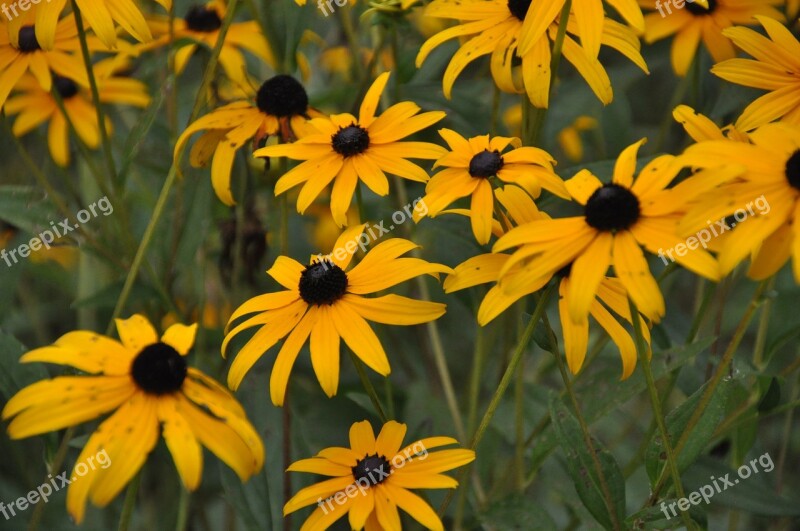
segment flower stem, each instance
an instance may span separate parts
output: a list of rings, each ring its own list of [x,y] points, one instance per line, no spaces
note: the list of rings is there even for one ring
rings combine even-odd
[[[190,493],[183,485],[180,490],[180,494],[178,508],[178,515],[175,530],[178,531],[184,531],[188,520],[189,509]]]
[[[127,531],[129,527],[134,511],[136,499],[141,478],[141,470],[134,477],[127,487],[122,510],[118,526],[118,531]]]
[[[469,448],[475,450],[482,439],[513,377],[525,351],[533,336],[537,323],[543,318],[547,304],[557,284],[553,282],[544,290],[538,301],[535,309],[515,348],[508,365],[497,388],[494,393],[477,429],[470,442]],[[443,514],[454,496],[454,491],[450,491],[439,509],[439,516]],[[459,475],[460,484],[468,468],[463,468]]]
[[[644,373],[653,411],[654,418],[656,422],[666,456],[668,470],[672,478],[676,493],[679,498],[684,498],[685,496],[676,459],[664,418],[663,411],[650,364],[650,358],[648,354],[642,331],[641,322],[638,309],[633,300],[629,298],[629,304],[634,333],[634,341],[638,359]],[[681,511],[681,517],[688,530],[694,529],[695,525],[686,511]]]
[[[380,419],[384,423],[390,420],[387,416],[382,406],[376,391],[372,383],[369,379],[362,362],[350,349],[347,350],[356,369],[363,386],[373,405]]]

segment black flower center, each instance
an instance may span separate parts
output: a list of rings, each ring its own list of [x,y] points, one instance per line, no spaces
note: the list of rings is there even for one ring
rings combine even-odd
[[[627,229],[637,221],[640,215],[640,206],[638,198],[626,187],[612,183],[608,183],[597,189],[588,200],[585,207],[585,219],[590,226],[601,231],[615,231]]]
[[[256,101],[258,108],[264,113],[281,118],[306,114],[309,102],[307,94],[303,86],[292,76],[282,74],[273,77],[264,82],[257,92]]]
[[[53,83],[61,98],[65,100],[70,99],[78,93],[78,87],[75,82],[68,78],[56,75],[53,78]]]
[[[171,393],[180,389],[187,374],[187,366],[185,360],[172,346],[159,342],[145,347],[134,360],[132,366],[132,376],[135,383],[144,391],[151,394],[160,395]]]
[[[194,5],[187,13],[184,19],[188,28],[191,30],[199,32],[212,32],[218,30],[221,26],[222,22],[216,10],[207,8],[206,6],[198,5]]]
[[[508,0],[508,8],[512,15],[513,15],[521,21],[524,21],[526,15],[531,4],[531,0]]]
[[[327,259],[323,259],[307,266],[301,274],[299,285],[299,291],[302,299],[309,304],[321,305],[326,304],[330,305],[337,301],[345,294],[348,284],[347,275],[340,267]]]
[[[571,262],[566,265],[557,271],[555,275],[561,278],[565,278],[569,277],[571,273],[571,269],[573,265],[573,262]]]
[[[790,185],[796,189],[800,190],[800,150],[796,150],[786,162],[785,173],[787,179]]]
[[[502,167],[504,163],[503,159],[497,150],[491,151],[485,150],[472,157],[469,166],[469,174],[475,178],[487,178],[495,175]]]
[[[41,49],[35,34],[34,26],[25,26],[20,29],[18,36],[18,47],[20,51],[27,53],[36,51]]]
[[[370,142],[370,138],[367,130],[355,124],[342,128],[340,127],[339,131],[332,136],[332,146],[335,151],[346,158],[352,156],[362,153],[369,147]]]
[[[384,457],[375,454],[366,456],[364,459],[358,461],[356,465],[351,470],[357,483],[365,479],[369,482],[370,487],[382,483],[391,473],[391,468],[390,464]]]
[[[708,8],[707,10],[703,7],[694,1],[690,2],[687,0],[685,6],[689,12],[695,15],[704,15],[712,13],[715,9],[717,5],[716,0],[708,0]]]

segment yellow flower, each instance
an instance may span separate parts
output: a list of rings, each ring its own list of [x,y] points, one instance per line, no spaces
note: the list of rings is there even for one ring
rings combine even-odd
[[[728,139],[739,142],[749,142],[747,134],[737,129],[735,126],[731,125],[721,128],[714,123],[711,119],[697,112],[691,107],[684,105],[679,105],[673,111],[673,118],[682,125],[687,134],[696,142],[707,140],[719,140]]]
[[[514,267],[506,274],[510,278],[515,278],[521,282],[518,289],[511,293],[505,292],[497,283],[501,272],[511,256],[503,253],[487,253],[470,258],[455,268],[453,274],[448,275],[443,286],[448,293],[490,282],[494,283],[480,303],[477,317],[480,325],[485,326],[518,300],[543,288],[552,276],[546,275],[536,278],[528,276],[521,266]],[[637,357],[635,345],[629,334],[614,315],[632,323],[626,289],[618,279],[604,276],[598,286],[596,295],[589,308],[589,313],[606,331],[619,349],[623,367],[622,379],[629,377],[635,368]],[[565,353],[570,370],[575,374],[582,368],[588,345],[588,320],[576,321],[571,317],[567,302],[573,299],[574,282],[570,281],[571,265],[567,265],[556,274],[561,278],[559,285],[559,314],[562,325]],[[506,211],[502,223],[495,224],[501,233],[505,232],[500,226],[510,227],[538,220],[548,220],[549,216],[538,211],[531,197],[518,187],[506,186],[495,191],[498,200]],[[648,347],[650,342],[649,329],[645,320],[640,316],[641,325]]]
[[[715,62],[733,58],[736,54],[732,45],[723,34],[723,30],[735,24],[750,24],[756,15],[764,15],[783,21],[783,16],[773,5],[781,4],[783,0],[707,0],[707,8],[699,1],[685,3],[683,8],[678,9],[670,2],[656,3],[658,11],[645,15],[645,42],[652,43],[674,34],[671,50],[671,63],[676,74],[682,77],[686,74],[698,51],[698,47],[701,40]],[[639,0],[639,5],[653,9],[653,0]]]
[[[760,281],[774,274],[792,257],[795,280],[800,283],[800,241],[795,228],[800,219],[800,127],[781,123],[763,125],[748,135],[753,144],[717,140],[704,141],[689,147],[681,157],[683,163],[702,168],[715,168],[723,161],[740,166],[744,171],[731,177],[727,182],[698,198],[697,206],[687,213],[680,226],[681,233],[689,234],[706,227],[708,220],[719,220],[736,213],[734,230],[729,232],[719,254],[719,263],[722,274],[727,274],[748,255],[753,258],[747,275]],[[699,180],[703,177],[693,176],[688,182]]]
[[[300,460],[289,466],[288,471],[313,473],[331,478],[301,490],[284,505],[284,516],[316,502],[318,506],[301,527],[301,531],[323,531],[347,514],[350,529],[368,531],[401,530],[402,526],[398,509],[402,509],[426,529],[443,531],[444,527],[436,513],[424,499],[408,489],[457,488],[457,481],[441,473],[466,465],[475,459],[474,451],[465,449],[429,450],[459,443],[454,438],[440,436],[421,439],[402,447],[407,430],[406,425],[392,420],[384,424],[377,438],[367,420],[352,424],[349,435],[351,447],[332,447],[321,451],[314,457]]]
[[[74,20],[71,18],[60,21],[55,33],[53,46],[46,50],[41,47],[34,32],[33,22],[34,12],[29,10],[6,24],[0,24],[0,109],[3,108],[8,96],[26,72],[30,72],[36,79],[44,91],[50,91],[52,84],[51,71],[59,75],[73,80],[82,86],[88,87],[88,80],[82,61],[72,54],[80,48]]]
[[[208,448],[235,471],[243,481],[262,468],[264,456],[263,444],[239,403],[219,384],[198,370],[187,366],[185,358],[194,343],[197,325],[172,325],[160,339],[146,318],[137,314],[126,320],[116,320],[121,342],[89,331],[73,331],[59,338],[54,345],[33,350],[22,357],[21,362],[44,362],[70,366],[91,375],[79,376],[63,376],[30,385],[12,397],[3,409],[2,419],[12,419],[7,429],[11,438],[19,439],[74,426],[114,411],[89,438],[76,463],[80,464],[100,451],[105,451],[112,466],[90,470],[67,488],[67,509],[78,524],[83,520],[87,497],[97,506],[106,506],[138,472],[157,443],[161,431],[185,488],[193,490],[199,485],[202,474],[202,445]]]
[[[226,6],[224,2],[216,0],[202,5],[195,5],[189,9],[184,18],[175,18],[173,29],[176,44],[175,65],[176,70],[179,74],[184,70],[190,58],[201,44],[213,49],[219,38],[219,30],[226,13]],[[247,50],[274,69],[275,57],[262,33],[257,21],[251,20],[246,22],[232,23],[226,35],[219,57],[219,61],[226,74],[236,85],[247,86],[247,70],[244,56],[241,50]],[[152,42],[140,46],[139,50],[150,50],[168,45],[170,41],[170,32],[169,17],[152,17],[149,21],[149,25],[156,37]],[[196,44],[189,43],[185,40],[193,40]]]
[[[248,314],[256,314],[226,333],[222,348],[223,355],[231,339],[244,330],[255,327],[260,328],[238,353],[227,376],[230,389],[237,389],[243,378],[261,356],[280,340],[288,335],[276,359],[270,378],[270,393],[273,403],[280,406],[283,402],[291,369],[300,350],[309,338],[312,365],[322,388],[329,397],[338,392],[340,339],[369,367],[384,376],[391,372],[385,351],[367,320],[385,324],[412,325],[435,320],[446,312],[444,304],[416,300],[393,294],[368,298],[362,295],[378,292],[420,275],[452,272],[449,267],[415,258],[399,257],[417,247],[413,242],[397,238],[386,240],[368,251],[360,263],[346,272],[365,226],[359,225],[343,232],[331,254],[326,257],[315,257],[307,267],[286,256],[278,257],[268,274],[287,290],[260,295],[242,304],[234,313],[229,324]]]
[[[561,130],[558,134],[557,139],[560,146],[567,156],[574,162],[579,162],[583,159],[584,153],[584,148],[580,133],[598,128],[598,123],[596,119],[588,116],[579,116],[567,127]]]
[[[736,122],[736,127],[744,131],[749,131],[759,126],[779,119],[793,125],[800,125],[800,44],[790,31],[779,22],[768,17],[761,16],[756,18],[768,33],[769,39],[748,28],[736,27],[726,29],[723,33],[737,46],[752,56],[755,60],[736,58],[718,63],[710,70],[716,75],[730,82],[770,91],[748,105]]]
[[[275,194],[279,195],[294,187],[304,183],[297,200],[297,211],[302,214],[328,185],[332,184],[330,205],[333,217],[339,227],[346,226],[346,215],[359,179],[380,197],[389,193],[389,183],[384,171],[417,182],[427,182],[429,177],[425,170],[406,158],[437,159],[445,153],[444,149],[434,144],[422,142],[401,142],[400,140],[441,120],[446,113],[438,111],[419,114],[420,108],[412,102],[400,102],[390,107],[381,116],[375,116],[378,104],[389,77],[389,71],[379,76],[369,89],[361,105],[358,118],[346,113],[311,120],[310,124],[318,132],[304,137],[292,144],[273,145],[257,150],[254,155],[260,157],[285,157],[305,161],[282,176],[275,185]]]
[[[558,31],[558,20],[565,1],[544,2],[525,0],[435,0],[426,7],[426,16],[458,20],[460,24],[438,33],[423,44],[416,61],[418,68],[434,48],[453,38],[473,36],[460,47],[448,65],[443,78],[443,89],[446,97],[450,99],[453,84],[460,73],[475,59],[491,54],[491,71],[495,82],[501,90],[511,93],[526,93],[534,106],[544,108],[548,106],[551,77],[551,43]],[[625,26],[605,17],[599,0],[575,0],[573,4],[563,45],[563,55],[577,70],[605,105],[613,99],[610,79],[598,58],[600,45],[604,44],[617,50],[647,73],[647,67],[639,52],[640,44],[634,32]],[[633,0],[615,0],[610,2],[627,20],[641,31],[643,27],[641,11]],[[515,58],[521,59],[521,76],[514,73]],[[580,45],[569,35],[578,36],[581,41]]]
[[[285,141],[305,132],[307,119],[312,115],[317,116],[321,115],[309,107],[308,97],[303,86],[291,76],[280,74],[265,81],[257,92],[254,105],[247,101],[237,101],[221,107],[190,124],[177,141],[174,152],[176,159],[191,135],[199,131],[206,131],[194,145],[190,153],[190,163],[195,167],[205,166],[210,160],[212,185],[218,198],[228,206],[235,204],[231,189],[231,170],[236,152],[252,139],[255,146],[265,141],[267,136],[279,134]]]
[[[5,110],[10,115],[17,115],[12,128],[13,134],[18,137],[25,135],[43,123],[48,122],[48,145],[53,160],[62,167],[68,166],[70,161],[69,139],[70,133],[67,122],[51,92],[44,90],[32,75],[25,75],[17,84],[17,93],[7,100]],[[63,102],[65,110],[81,141],[90,148],[97,149],[101,143],[95,107],[89,90],[82,87],[71,78],[53,74],[53,83]],[[94,67],[100,100],[103,104],[115,104],[130,105],[142,108],[146,107],[150,101],[145,84],[135,79],[115,76],[115,72],[124,69],[128,62],[115,59],[108,59],[97,63]],[[111,120],[107,118],[105,127],[110,134],[112,127]]]
[[[521,146],[521,142],[516,138],[480,136],[467,139],[450,129],[441,129],[439,133],[452,150],[436,161],[434,167],[445,167],[428,182],[423,200],[426,207],[425,213],[415,212],[414,216],[415,222],[427,215],[433,218],[454,201],[463,197],[471,197],[470,216],[473,233],[479,244],[487,244],[491,236],[494,211],[494,198],[492,180],[519,185],[535,198],[540,195],[542,187],[564,198],[570,197],[563,182],[553,171],[554,158],[539,148]],[[515,148],[505,152],[509,146]]]
[[[684,267],[713,280],[720,278],[714,258],[701,247],[671,256],[671,250],[684,240],[677,235],[677,225],[689,202],[685,197],[694,197],[690,189],[682,188],[677,192],[664,190],[682,168],[671,155],[659,156],[646,165],[634,181],[638,150],[644,139],[624,149],[615,164],[612,182],[605,184],[585,168],[565,183],[569,193],[584,209],[583,215],[560,219],[534,221],[513,229],[494,245],[494,252],[520,247],[501,269],[500,286],[508,293],[523,292],[527,279],[553,275],[557,271],[571,263],[570,279],[575,288],[569,290],[567,302],[573,322],[584,323],[600,284],[610,266],[642,313],[656,323],[665,313],[664,300],[640,246],[655,254],[667,254]],[[709,183],[721,182],[738,169],[726,167],[706,172],[704,176]],[[517,278],[506,278],[506,274],[516,265],[524,261],[522,272]]]
[[[117,28],[115,23],[140,42],[146,42],[152,40],[152,35],[142,12],[133,0],[75,0],[81,12],[82,16],[100,40],[109,48],[117,48]],[[51,49],[58,38],[57,33],[57,22],[66,5],[68,0],[48,0],[36,5],[36,37],[44,49]],[[167,10],[170,10],[171,0],[155,0]]]

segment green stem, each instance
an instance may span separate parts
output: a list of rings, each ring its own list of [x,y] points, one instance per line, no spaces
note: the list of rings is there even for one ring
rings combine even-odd
[[[679,498],[685,497],[675,454],[674,454],[669,433],[667,429],[659,396],[653,375],[649,356],[644,338],[638,309],[633,300],[629,298],[629,305],[634,331],[634,341],[637,353],[637,357],[644,373],[653,411],[654,416],[666,455],[667,467],[672,478],[675,490]],[[694,523],[686,511],[681,511],[682,519],[689,530],[694,529]]]
[[[188,521],[189,510],[190,492],[183,486],[181,486],[178,508],[178,514],[175,529],[177,531],[183,531],[186,529],[186,525]]]
[[[759,285],[754,294],[745,313],[739,323],[729,345],[698,403],[683,432],[674,447],[674,453],[677,457],[683,449],[689,436],[695,428],[723,377],[726,373],[736,351],[743,338],[756,310],[763,303],[761,299],[769,281],[763,281]],[[667,471],[663,470],[646,505],[649,506],[654,504],[665,484]]]
[[[134,477],[132,481],[128,485],[118,526],[118,531],[127,531],[131,522],[135,506],[136,499],[141,479],[141,469]]]
[[[375,389],[366,372],[362,361],[349,349],[348,350],[349,354],[358,374],[363,386],[379,417],[383,423],[386,423],[389,419],[385,412]]]
[[[494,393],[477,429],[471,440],[469,448],[475,450],[482,439],[503,397],[532,338],[537,324],[544,317],[547,304],[557,284],[552,282],[545,290],[539,299],[534,312],[516,346],[506,369],[497,388]],[[454,495],[454,491],[450,491],[439,510],[439,516],[443,515]],[[467,469],[462,469],[458,479],[462,481]]]
[[[75,427],[71,427],[66,430],[57,450],[52,462],[49,467],[50,472],[60,471],[64,464],[69,447],[69,443],[74,436],[76,431]],[[31,518],[28,524],[28,531],[36,531],[43,515],[44,510],[46,503],[40,503],[35,505]]]
[[[98,122],[98,127],[100,135],[107,167],[112,184],[116,186],[116,179],[117,175],[116,166],[113,157],[112,148],[105,121],[105,114],[102,108],[96,78],[94,74],[89,48],[80,10],[76,0],[70,0],[74,18],[76,23],[77,31],[84,63],[87,73]]]

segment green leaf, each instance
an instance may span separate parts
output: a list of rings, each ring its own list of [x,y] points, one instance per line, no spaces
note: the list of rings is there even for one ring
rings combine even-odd
[[[266,469],[262,469],[259,473],[253,476],[244,484],[233,471],[221,462],[219,462],[221,481],[226,499],[235,508],[237,517],[242,520],[243,528],[254,531],[273,528],[272,511]]]
[[[695,461],[711,440],[715,430],[724,415],[727,402],[733,388],[732,381],[728,379],[722,379],[713,394],[703,413],[687,438],[682,450],[677,457],[677,467],[680,472],[686,469],[691,463]],[[699,389],[678,407],[667,415],[665,421],[671,444],[673,448],[686,430],[688,422],[696,410],[708,383]],[[652,486],[656,483],[666,464],[666,454],[660,434],[655,434],[648,447],[645,456],[645,467]]]
[[[596,440],[592,441],[603,477],[608,487],[611,500],[606,500],[591,452],[585,443],[579,422],[559,397],[553,396],[550,402],[551,419],[555,429],[556,437],[566,456],[567,471],[572,479],[580,499],[597,521],[607,529],[615,528],[614,521],[621,523],[625,518],[625,481],[614,457]]]
[[[24,387],[36,381],[47,378],[47,371],[41,363],[21,364],[18,359],[28,350],[11,335],[0,329],[0,393],[8,398]]]
[[[681,517],[676,506],[671,509],[669,505],[677,503],[677,499],[664,499],[659,505],[648,507],[628,517],[626,521],[626,528],[633,529],[674,529],[678,526],[682,525]],[[692,505],[688,511],[692,520],[700,524],[702,529],[707,529],[705,512],[699,507]]]
[[[496,531],[514,531],[534,529],[545,530],[559,529],[551,516],[542,508],[536,504],[531,503],[530,499],[519,495],[515,495],[500,500],[492,504],[488,508],[479,518],[485,529],[492,529]]]
[[[781,389],[779,380],[775,377],[772,377],[766,391],[762,396],[757,406],[757,411],[761,413],[764,412],[769,412],[780,404],[781,396]]]
[[[55,209],[39,188],[27,186],[5,185],[0,187],[0,219],[17,227],[31,234],[36,234],[50,227],[50,223],[61,221],[61,217],[57,214]]]

